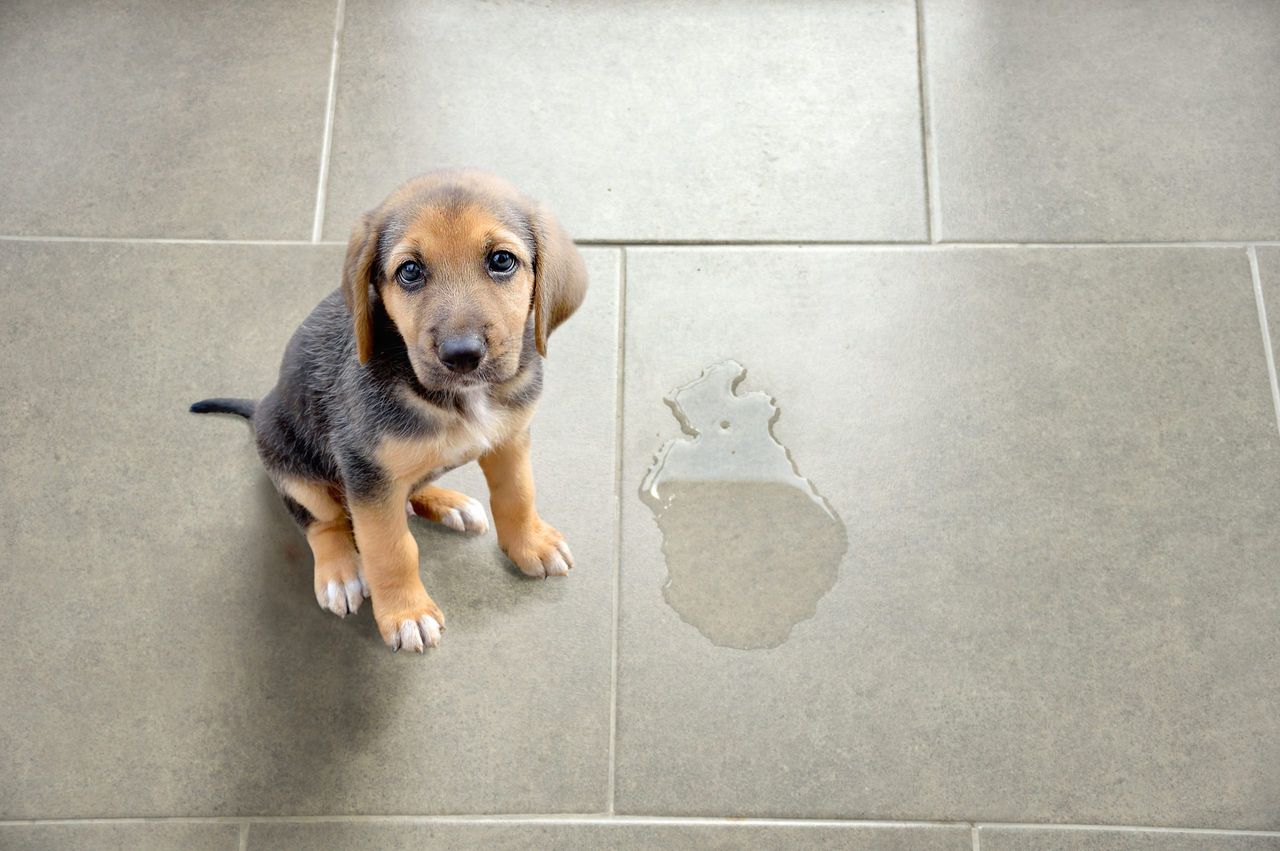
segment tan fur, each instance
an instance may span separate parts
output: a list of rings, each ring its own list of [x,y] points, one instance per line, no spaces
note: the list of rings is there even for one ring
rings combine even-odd
[[[344,506],[336,499],[326,484],[288,477],[279,483],[282,490],[311,513],[317,519],[306,529],[306,536],[313,553],[314,567],[314,589],[318,598],[322,598],[329,582],[335,581],[342,585],[359,577],[360,560],[354,543],[351,525]]]
[[[542,357],[547,355],[547,339],[552,331],[577,310],[585,296],[587,281],[585,265],[567,233],[549,211],[541,207],[534,211],[533,224],[539,258],[534,291],[535,331],[537,348]]]
[[[373,227],[373,216],[364,215],[350,237],[342,277],[342,290],[348,307],[352,314],[358,357],[361,363],[367,363],[372,352],[373,338],[369,293],[369,283],[372,266],[376,257],[376,237]]]
[[[390,279],[405,261],[425,261],[432,277],[428,285],[411,294],[395,286],[383,287],[383,301],[401,336],[407,341],[411,362],[420,379],[430,385],[434,363],[422,354],[432,352],[438,339],[471,326],[482,326],[489,356],[501,375],[514,375],[518,367],[520,345],[534,290],[533,260],[519,239],[479,203],[448,211],[435,206],[425,206],[408,226],[404,235],[388,253],[381,272]],[[509,251],[521,261],[518,270],[508,279],[496,287],[483,265],[489,253],[499,250]]]
[[[305,479],[289,477],[278,482],[280,489],[290,497],[309,511],[319,521],[333,521],[345,515],[343,506],[327,483],[310,481]]]
[[[451,509],[463,509],[470,503],[470,498],[460,492],[432,485],[426,485],[411,494],[409,500],[416,514],[436,522],[441,522],[443,515]]]
[[[430,173],[405,184],[388,197],[380,208],[362,217],[350,237],[344,269],[343,291],[353,315],[360,362],[368,361],[372,345],[368,290],[374,273],[389,279],[404,260],[424,257],[448,272],[449,292],[430,287],[411,295],[389,287],[383,290],[389,313],[406,341],[431,343],[431,317],[443,316],[431,303],[451,303],[482,295],[482,303],[472,305],[493,326],[486,341],[494,352],[508,350],[514,366],[525,316],[532,304],[537,350],[546,357],[548,335],[577,309],[585,296],[588,281],[585,266],[569,235],[545,206],[531,204],[506,182],[491,175],[477,172]],[[490,198],[523,208],[530,221],[538,253],[532,259],[517,236],[506,230],[481,199],[459,211],[433,204],[415,203],[416,196],[445,181],[475,192],[480,198]],[[521,261],[520,269],[494,299],[494,288],[473,286],[481,278],[478,264],[490,250],[510,250]],[[404,215],[409,209],[414,217],[403,238],[388,254],[381,270],[372,269],[377,253],[376,235],[381,224],[394,215]]]
[[[351,514],[356,538],[360,543],[365,579],[372,597],[374,617],[384,640],[390,645],[401,623],[416,620],[424,615],[434,618],[442,628],[445,623],[444,614],[426,592],[419,575],[418,546],[408,529],[404,507],[408,493],[408,487],[395,487],[390,497],[373,504],[351,504]]]
[[[530,455],[530,437],[527,429],[478,459],[490,490],[491,510],[500,547],[523,572],[541,576],[538,565],[546,561],[563,541],[563,537],[558,531],[541,520],[535,506],[535,490]]]
[[[461,416],[454,418],[449,428],[430,438],[405,440],[392,438],[384,439],[378,448],[376,455],[380,467],[389,473],[393,479],[408,486],[417,483],[434,471],[447,467],[455,467],[478,458],[522,431],[527,426],[533,411],[510,412],[494,408],[488,414],[487,425]]]

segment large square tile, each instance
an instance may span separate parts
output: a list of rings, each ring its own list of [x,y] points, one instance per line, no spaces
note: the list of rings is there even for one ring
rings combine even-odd
[[[18,0],[0,4],[0,233],[49,235],[306,239],[311,231],[324,124],[335,10],[334,0],[273,1],[244,4],[114,0],[94,4],[44,0]]]
[[[1079,241],[1254,239],[1280,237],[1280,150],[1274,130],[1280,122],[1280,5],[1270,0],[1139,0],[1122,3],[1069,0],[1029,3],[1018,0],[923,0],[926,64],[936,185],[935,231],[944,240]]]
[[[725,821],[714,823],[664,823],[611,820],[518,820],[482,823],[455,821],[404,823],[315,824],[280,822],[252,825],[249,836],[248,851],[326,851],[337,847],[351,851],[387,851],[429,848],[470,849],[559,849],[563,851],[593,851],[605,848],[623,851],[654,849],[798,849],[835,849],[853,851],[971,851],[970,830],[963,826],[912,826],[824,825],[735,825]]]
[[[456,0],[427,4],[398,0],[347,0],[325,231],[327,239],[344,239],[356,218],[411,173],[442,166],[476,166],[496,171],[552,206],[576,238],[595,240],[924,240],[926,233],[914,5],[910,0],[883,2],[727,2],[545,3],[514,0],[478,4]]]
[[[0,251],[0,355],[9,366],[0,378],[5,407],[0,422],[0,541],[6,554],[7,612],[0,636],[0,817],[598,811],[606,807],[612,631],[617,252],[601,249],[586,252],[594,283],[585,306],[552,340],[546,394],[533,428],[540,508],[572,543],[579,567],[565,581],[526,581],[504,560],[492,536],[466,540],[416,520],[426,584],[449,617],[448,639],[426,656],[389,653],[376,634],[367,606],[343,622],[315,606],[309,550],[265,478],[243,422],[187,414],[186,404],[209,395],[261,395],[271,386],[285,341],[297,324],[337,282],[343,251],[338,247],[83,244],[2,242]],[[468,468],[452,479],[484,499],[480,475]]]
[[[1244,249],[1139,248],[929,249],[628,249],[620,657],[617,733],[617,808],[624,813],[940,819],[1251,827],[1280,825],[1279,628],[1280,454]],[[664,527],[679,530],[704,517],[696,559],[671,575],[685,585],[665,593],[664,534],[638,490],[658,450],[683,431],[662,397],[728,357],[749,370],[739,392],[764,391],[777,399],[776,435],[847,529],[847,551],[835,575],[809,557],[828,545],[803,511],[769,512],[775,498],[764,491],[664,509]],[[748,445],[773,407],[720,407],[689,393],[676,401],[716,454],[681,462],[688,482],[724,480],[724,456]]]

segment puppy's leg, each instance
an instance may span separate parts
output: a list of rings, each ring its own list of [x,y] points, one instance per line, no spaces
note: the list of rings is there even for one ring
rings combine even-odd
[[[482,534],[488,530],[488,523],[483,506],[480,502],[459,492],[431,485],[425,485],[411,494],[409,502],[410,510],[417,515],[440,523],[454,530],[474,534]]]
[[[356,540],[362,557],[365,578],[372,600],[375,619],[384,641],[395,650],[403,648],[423,653],[425,647],[438,645],[444,624],[444,615],[427,593],[419,576],[418,547],[408,528],[405,510],[407,492],[407,487],[394,489],[393,493],[376,501],[354,502],[350,506]]]
[[[529,431],[525,430],[504,444],[478,459],[487,480],[491,496],[491,508],[500,546],[523,573],[536,577],[565,575],[573,565],[573,559],[567,544],[557,530],[541,520],[535,506],[535,491],[530,459],[530,440]]]
[[[303,527],[314,558],[314,589],[320,606],[341,617],[356,613],[368,592],[360,572],[360,560],[356,550],[350,522],[343,507],[331,494],[325,484],[300,479],[284,479],[278,484],[286,499],[301,507],[303,512],[293,511]]]

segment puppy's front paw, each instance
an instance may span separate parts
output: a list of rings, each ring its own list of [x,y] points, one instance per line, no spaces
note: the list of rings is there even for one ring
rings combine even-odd
[[[423,653],[426,647],[435,647],[439,644],[444,626],[444,616],[440,609],[432,602],[428,601],[427,605],[383,615],[378,615],[376,619],[383,639],[393,651],[406,650]]]
[[[509,557],[525,575],[538,578],[567,575],[574,562],[569,548],[562,535],[554,528],[539,520],[517,537],[503,543],[503,548]]]

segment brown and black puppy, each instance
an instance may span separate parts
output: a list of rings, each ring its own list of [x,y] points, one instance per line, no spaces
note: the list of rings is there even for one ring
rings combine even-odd
[[[315,560],[315,591],[321,606],[341,615],[356,611],[368,595],[381,636],[392,647],[420,651],[438,643],[445,619],[419,578],[418,547],[408,528],[406,509],[461,531],[482,532],[488,528],[482,507],[468,496],[430,484],[443,472],[477,459],[486,477],[499,545],[525,574],[540,577],[566,574],[574,561],[561,534],[540,518],[534,504],[529,427],[540,392],[548,335],[579,307],[587,287],[586,270],[574,243],[551,215],[497,178],[468,170],[428,173],[402,186],[357,225],[349,242],[340,290],[325,298],[293,335],[285,352],[277,386],[260,402],[216,398],[194,404],[191,411],[235,413],[250,418],[264,466],[309,540]]]

